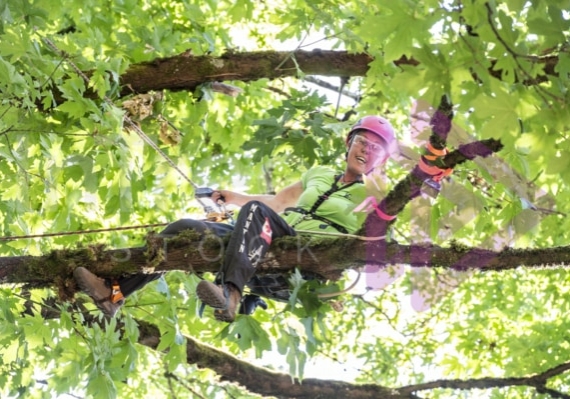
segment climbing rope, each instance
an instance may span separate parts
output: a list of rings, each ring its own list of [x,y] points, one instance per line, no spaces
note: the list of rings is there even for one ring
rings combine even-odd
[[[165,159],[167,163],[179,173],[196,191],[200,187],[190,179],[174,162],[166,153],[159,148],[129,116],[125,115],[124,120],[141,138],[145,142],[149,145]],[[124,227],[109,229],[90,230],[75,232],[53,233],[42,235],[30,235],[18,236],[0,237],[0,241],[14,240],[19,239],[69,235],[78,234],[96,233],[99,232],[125,230],[139,228],[162,226],[167,224],[152,224],[152,225]],[[386,236],[370,237],[344,233],[322,232],[316,231],[296,230],[300,233],[307,234],[325,235],[339,237],[352,238],[364,241],[377,241],[384,240]],[[66,53],[61,50],[50,40],[44,37],[43,40],[49,47],[67,61],[74,71],[89,85],[90,78],[74,64],[69,58]],[[115,107],[114,101],[104,95],[103,100],[109,105]],[[202,205],[204,209],[209,209],[209,206],[204,203],[198,196],[196,200]]]
[[[128,226],[111,228],[95,229],[76,231],[74,231],[29,235],[9,236],[0,236],[0,241],[10,241],[24,239],[40,238],[61,236],[89,234],[95,233],[117,231],[140,229],[166,226],[170,223],[157,223],[155,224],[150,224],[135,226]],[[296,230],[297,233],[313,235],[322,235],[347,238],[352,238],[364,241],[376,241],[385,240],[385,236],[371,237],[350,234],[329,232],[325,232],[305,230]]]
[[[159,148],[157,144],[153,142],[151,138],[147,136],[141,128],[127,115],[124,115],[124,120],[139,136],[165,159],[169,165],[175,169],[195,190],[200,187],[190,179],[174,162],[166,153]],[[44,37],[43,40],[49,47],[67,61],[67,62],[78,75],[84,80],[87,85],[89,85],[90,81],[89,77],[74,64],[69,58],[66,53],[61,50],[50,40]],[[103,99],[107,104],[113,107],[116,107],[112,99],[105,95]],[[200,198],[196,197],[196,200],[201,204],[204,209],[208,209],[208,205],[203,202]]]
[[[61,236],[72,235],[76,235],[96,233],[114,231],[128,230],[148,228],[155,227],[162,227],[167,225],[170,223],[158,223],[154,224],[150,224],[137,226],[129,226],[110,228],[96,229],[68,232],[48,233],[44,234],[30,235],[10,236],[6,236],[0,237],[0,241],[9,241],[22,239],[39,238]]]
[[[338,237],[351,238],[357,239],[363,241],[378,241],[385,240],[386,236],[377,236],[371,237],[352,234],[344,233],[326,232],[322,231],[300,230],[294,230],[298,233],[313,235],[322,235]]]

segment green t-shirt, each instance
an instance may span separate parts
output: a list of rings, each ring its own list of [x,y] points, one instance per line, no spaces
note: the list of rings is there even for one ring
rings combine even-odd
[[[354,212],[354,208],[362,203],[366,197],[366,192],[364,184],[358,182],[347,187],[339,185],[340,189],[332,194],[316,210],[317,215],[345,227],[348,233],[354,234],[361,228],[367,216],[367,212]],[[302,178],[303,192],[295,206],[309,211],[319,196],[331,188],[335,180],[335,175],[341,174],[329,168],[320,166],[312,169],[305,173]],[[333,227],[320,220],[312,220],[308,215],[304,221],[304,215],[297,212],[286,212],[281,215],[288,224],[299,230],[323,231],[338,232]]]

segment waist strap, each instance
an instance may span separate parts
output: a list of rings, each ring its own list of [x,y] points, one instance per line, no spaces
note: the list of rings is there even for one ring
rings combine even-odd
[[[327,219],[314,213],[308,211],[302,208],[296,207],[289,207],[285,209],[285,213],[290,212],[294,212],[299,213],[305,216],[304,218],[296,223],[295,223],[290,227],[294,227],[303,220],[306,220],[308,216],[308,218],[324,222],[325,223],[334,228],[340,232],[344,234],[348,234],[347,229],[343,226]]]

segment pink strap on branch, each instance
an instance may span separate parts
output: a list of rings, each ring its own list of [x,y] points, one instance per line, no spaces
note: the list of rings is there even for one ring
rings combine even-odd
[[[395,219],[398,215],[389,215],[383,212],[379,207],[379,205],[376,200],[373,196],[369,196],[359,205],[353,210],[356,212],[364,211],[368,212],[372,210],[373,208],[377,215],[377,216],[386,221],[390,221]]]
[[[389,215],[383,212],[379,207],[375,207],[376,214],[382,219],[386,221],[390,221],[395,219],[398,216],[396,215]]]

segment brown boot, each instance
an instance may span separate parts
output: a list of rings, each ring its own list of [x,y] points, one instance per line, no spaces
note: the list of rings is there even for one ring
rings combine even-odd
[[[237,307],[241,300],[241,293],[234,285],[230,283],[220,286],[212,283],[208,281],[202,280],[198,285],[196,289],[196,293],[199,299],[205,304],[214,308],[214,315],[217,320],[227,322],[233,322],[235,319]]]
[[[114,317],[124,302],[123,297],[121,293],[108,286],[104,280],[96,276],[84,267],[77,267],[74,271],[74,275],[75,279],[82,291],[91,297],[98,308],[108,317]]]

